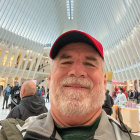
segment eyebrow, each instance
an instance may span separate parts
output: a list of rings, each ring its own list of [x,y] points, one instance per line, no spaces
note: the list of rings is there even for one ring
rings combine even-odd
[[[59,59],[59,60],[72,58],[72,56],[64,54],[62,54]]]
[[[94,57],[86,57],[87,60],[96,61],[98,60]]]
[[[64,54],[62,54],[59,59],[59,60],[72,58],[72,56]],[[97,62],[97,59],[94,57],[90,57],[92,56],[88,57],[90,56],[86,56],[85,59],[88,60],[92,61]]]

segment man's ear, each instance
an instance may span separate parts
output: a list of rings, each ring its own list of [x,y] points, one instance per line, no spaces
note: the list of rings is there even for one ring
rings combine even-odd
[[[50,88],[50,84],[51,76],[49,76],[48,81],[48,88]]]
[[[20,98],[22,99],[24,95],[25,90],[24,89],[22,86],[20,93]]]
[[[107,82],[106,78],[106,74],[104,74],[104,94],[106,92]]]

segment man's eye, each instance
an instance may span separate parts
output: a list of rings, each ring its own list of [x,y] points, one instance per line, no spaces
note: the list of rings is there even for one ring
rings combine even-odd
[[[72,62],[70,61],[65,61],[67,62],[63,62],[60,64],[72,64]]]
[[[85,62],[84,65],[95,67],[95,65],[91,63],[87,62]]]

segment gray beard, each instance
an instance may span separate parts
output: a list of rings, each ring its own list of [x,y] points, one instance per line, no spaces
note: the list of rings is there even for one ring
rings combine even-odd
[[[95,90],[95,86],[93,91],[93,87],[89,93],[82,91],[84,92],[71,90],[66,90],[65,88],[61,86],[61,83],[58,84],[60,84],[59,88],[55,89],[56,81],[51,80],[50,85],[50,95],[51,101],[57,109],[58,110],[64,115],[69,116],[77,116],[77,115],[81,116],[99,108],[103,105],[105,97],[104,90],[104,86],[103,82],[99,83],[97,88],[97,85]]]

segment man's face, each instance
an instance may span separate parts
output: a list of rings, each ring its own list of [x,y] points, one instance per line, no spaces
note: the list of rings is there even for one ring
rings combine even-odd
[[[106,84],[105,76],[103,70],[103,61],[101,57],[96,50],[93,49],[90,45],[83,43],[71,43],[62,48],[53,62],[53,66],[51,72],[49,80],[50,96],[51,100],[51,104],[52,110],[58,109],[63,115],[71,116],[74,115],[82,115],[96,110],[100,108],[104,102],[104,99]]]

